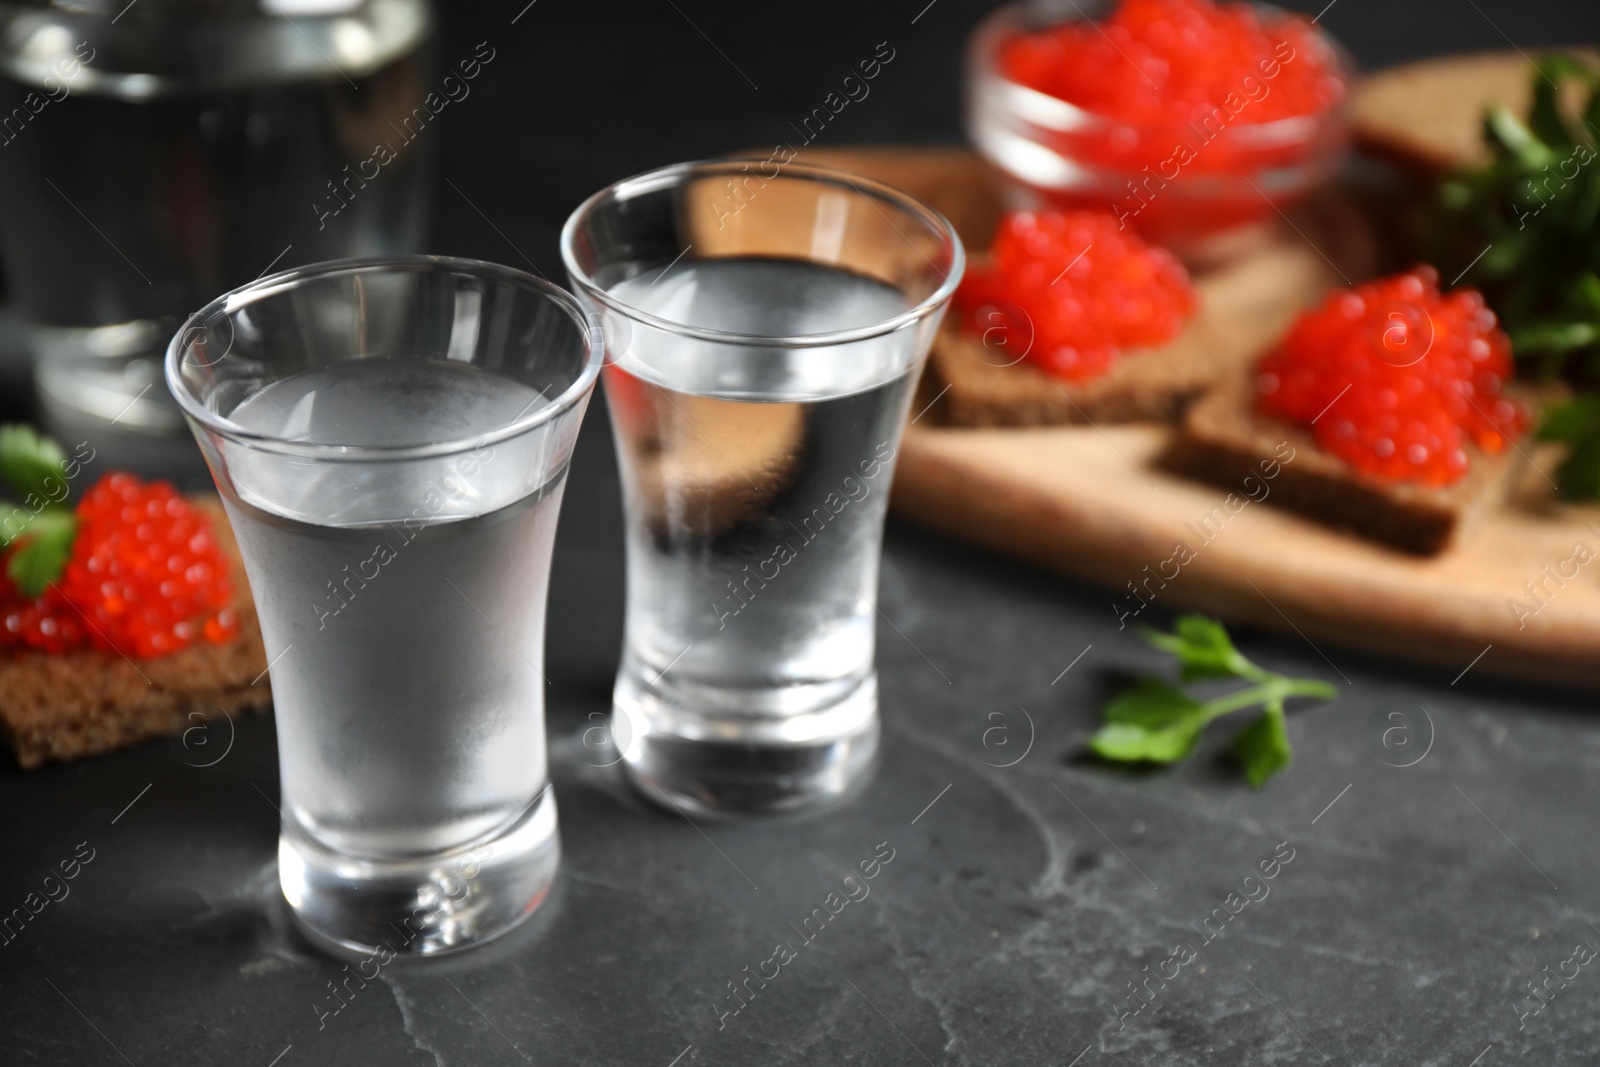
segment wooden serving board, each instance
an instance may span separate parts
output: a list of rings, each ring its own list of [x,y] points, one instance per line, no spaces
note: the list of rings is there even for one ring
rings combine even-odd
[[[974,430],[939,426],[934,413],[908,428],[898,463],[892,506],[899,513],[987,546],[1104,584],[1108,626],[1132,625],[1150,618],[1156,608],[1188,607],[1305,636],[1338,663],[1338,646],[1354,647],[1451,668],[1600,687],[1600,508],[1567,508],[1553,502],[1546,474],[1559,454],[1546,449],[1518,457],[1517,487],[1505,504],[1477,517],[1443,556],[1423,560],[1335,531],[1274,507],[1269,500],[1229,505],[1226,491],[1165,472],[1156,461],[1173,431],[1157,424]],[[979,160],[963,150],[884,149],[807,153],[807,159],[844,167],[907,189],[946,212],[971,248],[985,248],[1000,208]],[[1286,226],[1281,241],[1304,240]]]

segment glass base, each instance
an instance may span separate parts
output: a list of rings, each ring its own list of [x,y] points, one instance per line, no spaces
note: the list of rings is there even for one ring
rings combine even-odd
[[[504,831],[456,850],[423,857],[377,860],[343,856],[313,842],[302,830],[286,824],[279,843],[279,873],[281,889],[297,920],[314,939],[329,946],[380,957],[436,955],[465,949],[503,935],[528,918],[546,898],[558,867],[560,850],[555,795],[548,788],[526,813]]]
[[[870,673],[841,700],[818,710],[779,715],[709,712],[673,703],[665,694],[636,677],[627,659],[615,686],[612,732],[628,776],[647,798],[658,804],[708,814],[768,814],[794,812],[827,805],[855,791],[868,780],[879,742],[876,672]]]

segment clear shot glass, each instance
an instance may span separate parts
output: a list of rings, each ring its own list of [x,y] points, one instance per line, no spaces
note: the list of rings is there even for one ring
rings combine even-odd
[[[597,331],[577,301],[556,286],[504,267],[467,260],[403,257],[329,262],[274,275],[220,297],[190,319],[166,354],[166,377],[210,466],[245,561],[271,666],[281,773],[280,884],[300,924],[316,937],[359,952],[429,954],[464,948],[500,935],[528,916],[545,898],[559,859],[556,807],[547,775],[542,663],[551,553],[569,458],[602,359]]]
[[[682,164],[627,179],[592,196],[567,220],[562,253],[574,289],[600,318],[606,338],[605,384],[622,476],[627,537],[626,641],[615,687],[612,733],[631,779],[656,802],[709,811],[762,813],[799,809],[835,799],[866,778],[878,744],[878,689],[874,663],[875,602],[883,525],[899,442],[926,353],[965,264],[961,243],[946,219],[916,199],[862,176],[770,159]]]

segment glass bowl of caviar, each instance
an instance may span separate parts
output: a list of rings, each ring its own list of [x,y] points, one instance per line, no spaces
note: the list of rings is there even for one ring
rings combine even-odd
[[[966,98],[967,133],[978,150],[1009,179],[1009,207],[1098,208],[1193,263],[1215,262],[1253,245],[1281,211],[1304,197],[1336,171],[1349,138],[1348,99],[1354,68],[1346,52],[1330,35],[1306,18],[1266,4],[1209,0],[1026,0],[999,8],[979,24],[969,44]]]

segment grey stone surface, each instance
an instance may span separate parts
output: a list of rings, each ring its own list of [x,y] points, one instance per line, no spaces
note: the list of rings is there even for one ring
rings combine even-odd
[[[268,1064],[427,1063],[672,1063],[809,1063],[1068,1064],[1303,1063],[1460,1065],[1529,1056],[1545,1063],[1592,1063],[1600,982],[1589,965],[1519,1027],[1529,982],[1559,967],[1579,941],[1600,946],[1593,875],[1600,732],[1588,699],[1497,684],[1475,667],[1454,687],[1443,677],[1286,639],[1241,632],[1243,648],[1271,668],[1338,681],[1340,699],[1290,715],[1297,764],[1260,792],[1243,785],[1218,735],[1187,765],[1149,774],[1106,768],[1082,756],[1099,705],[1126,674],[1162,668],[1162,659],[1117,625],[1103,594],[893,523],[883,570],[879,651],[886,729],[881,763],[869,790],[842,808],[799,822],[694,824],[637,800],[582,738],[606,700],[619,582],[611,540],[594,520],[614,505],[601,419],[587,431],[568,506],[554,608],[560,620],[602,603],[604,621],[552,629],[553,750],[566,862],[554,898],[530,926],[477,953],[422,965],[390,964],[334,1016],[328,984],[349,974],[293,932],[275,886],[275,756],[270,715],[228,726],[80,764],[0,777],[4,832],[0,904],[12,908],[83,841],[94,852],[69,889],[0,950],[0,1043],[8,1063]],[[875,849],[894,856],[808,943],[796,928]],[[735,1015],[730,991],[782,943],[797,955]],[[1196,955],[1134,1015],[1131,990],[1185,944]],[[1371,719],[1407,712],[1411,746],[1374,744]],[[1271,881],[1246,881],[1261,861],[1293,851]]]
[[[586,425],[561,520],[548,659],[554,767],[566,860],[553,899],[529,926],[483,951],[422,966],[392,964],[324,1019],[342,964],[315,953],[290,927],[275,885],[276,759],[270,715],[31,775],[0,769],[0,915],[20,906],[59,862],[93,851],[69,890],[0,947],[0,1063],[277,1066],[330,1064],[1048,1064],[1411,1065],[1590,1064],[1600,1043],[1600,971],[1589,963],[1534,1016],[1526,984],[1562,967],[1580,941],[1600,948],[1594,845],[1600,834],[1600,728],[1591,697],[1493,681],[1491,655],[1462,678],[1242,630],[1242,648],[1270,668],[1337,681],[1338,701],[1291,712],[1296,765],[1260,792],[1243,785],[1219,733],[1186,765],[1150,774],[1109,768],[1083,758],[1099,706],[1128,674],[1162,668],[1162,659],[1117,625],[1105,593],[891,522],[882,579],[879,652],[886,734],[873,784],[845,807],[802,822],[693,824],[636,800],[582,739],[607,706],[620,633],[621,545],[615,477],[602,404]],[[447,12],[445,58],[488,38],[508,55],[442,123],[445,169],[462,196],[441,185],[437,250],[522,264],[524,250],[553,276],[555,227],[582,194],[643,167],[772,140],[876,40],[892,38],[902,56],[867,101],[840,117],[840,141],[955,139],[957,47],[983,4],[944,0],[909,25],[926,0],[868,8],[836,2],[757,14],[735,6],[537,4],[510,28],[521,1]],[[1593,5],[1417,2],[1372,6],[1344,0],[1325,18],[1369,62],[1456,49],[1594,37],[1600,17]],[[794,928],[883,844],[894,859],[805,946]],[[1201,923],[1260,882],[1245,879],[1286,842],[1294,858],[1208,942]],[[783,940],[797,956],[735,1016],[728,990]],[[1181,944],[1196,954],[1134,1015],[1128,985],[1162,971]],[[680,14],[688,15],[762,85],[749,91]],[[1401,712],[1411,732],[1375,741]]]

